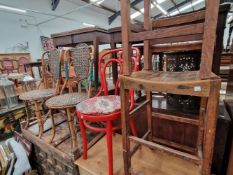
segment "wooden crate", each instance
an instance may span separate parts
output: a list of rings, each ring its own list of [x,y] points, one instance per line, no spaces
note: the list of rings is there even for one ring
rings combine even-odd
[[[79,132],[77,132],[78,142],[78,147],[71,149],[71,141],[67,122],[63,115],[58,115],[55,120],[56,120],[56,135],[54,139],[53,143],[49,144],[49,141],[52,135],[51,128],[51,122],[48,118],[44,125],[45,126],[45,130],[40,140],[37,136],[39,130],[37,122],[32,123],[28,129],[23,129],[22,130],[23,136],[33,144],[32,163],[41,175],[47,174],[62,175],[80,175],[77,167],[74,163],[75,160],[81,156],[82,152],[82,142],[81,137]],[[97,135],[93,134],[88,133],[88,138],[89,142],[88,146],[90,147],[104,135],[102,134]],[[21,123],[22,127],[23,128],[26,122]]]

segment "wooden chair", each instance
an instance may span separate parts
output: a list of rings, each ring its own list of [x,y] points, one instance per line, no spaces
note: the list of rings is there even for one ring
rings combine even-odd
[[[90,97],[91,85],[91,84],[88,80],[90,67],[92,63],[92,56],[93,48],[83,43],[83,44],[76,45],[78,46],[65,52],[66,57],[64,61],[64,65],[66,74],[66,79],[61,92],[60,91],[60,95],[53,97],[46,101],[46,106],[51,110],[52,128],[53,134],[50,143],[52,143],[56,133],[55,123],[54,121],[55,115],[54,111],[57,109],[62,109],[66,111],[68,126],[69,126],[70,134],[72,139],[72,143],[71,147],[74,148],[77,146],[77,141],[76,132],[74,124],[74,118],[73,120],[72,110],[77,104]],[[77,77],[71,77],[70,79],[70,72],[72,67],[76,76]],[[81,88],[81,84],[84,83],[85,85],[86,93],[83,93]],[[63,94],[62,94],[65,87],[69,88],[69,93]],[[74,92],[74,88],[79,90],[77,91],[79,92]],[[74,87],[78,86],[78,88]],[[68,56],[70,55],[71,57]]]
[[[29,104],[33,104],[34,106],[35,113],[37,120],[39,128],[39,137],[41,138],[42,135],[44,130],[44,120],[46,119],[43,119],[41,109],[45,99],[47,99],[59,94],[60,90],[61,73],[61,69],[60,58],[61,57],[60,50],[55,50],[43,53],[42,58],[42,79],[41,81],[45,82],[45,87],[48,87],[48,79],[46,78],[51,78],[52,88],[41,89],[33,90],[28,92],[22,93],[19,97],[20,99],[24,101],[27,114],[27,119],[26,123],[25,128],[28,128],[30,119],[28,108]],[[45,61],[45,58],[47,54],[48,60],[49,61]],[[48,114],[47,115],[43,117],[46,118]],[[39,87],[42,84],[40,83]]]
[[[83,159],[87,159],[87,139],[85,131],[85,127],[92,131],[97,132],[106,132],[107,138],[108,160],[108,169],[109,175],[113,175],[113,165],[112,144],[112,133],[121,128],[121,124],[114,127],[112,122],[120,118],[121,113],[120,112],[120,97],[118,94],[119,80],[116,81],[115,88],[115,95],[108,95],[108,87],[106,79],[106,70],[108,66],[112,63],[117,63],[120,67],[119,73],[122,74],[123,72],[123,60],[121,56],[122,49],[115,49],[106,52],[100,56],[99,61],[99,72],[101,83],[101,87],[99,93],[94,97],[86,100],[78,104],[76,108],[80,126],[83,142]],[[138,72],[139,67],[140,51],[136,48],[132,48],[136,53],[136,57],[131,57],[132,61],[134,62],[134,66],[133,70]],[[102,122],[106,123],[105,128],[100,128],[94,127],[88,124],[88,122]],[[119,53],[119,59],[111,58],[106,61],[102,67],[101,65],[103,59],[109,55],[115,54],[113,53]],[[128,99],[130,99],[130,112],[134,107],[134,93],[132,90]],[[130,124],[132,131],[133,135],[136,136],[136,131],[133,120],[131,120]],[[103,92],[104,96],[100,96]]]
[[[206,1],[206,10],[157,20],[151,20],[150,10],[151,0],[144,0],[144,32],[134,33],[130,33],[130,0],[121,0],[122,32],[124,67],[124,75],[120,75],[121,93],[121,105],[122,127],[124,166],[125,174],[128,175],[131,173],[131,156],[136,152],[140,145],[144,145],[157,150],[162,150],[164,154],[168,154],[200,165],[201,169],[201,174],[206,175],[210,175],[216,123],[216,117],[221,79],[212,72],[212,66],[216,34],[216,30],[219,8],[219,0],[211,1]],[[194,123],[199,127],[198,136],[199,141],[195,155],[162,145],[153,142],[153,125],[152,98],[151,91],[164,92],[174,94],[197,96],[202,98],[199,120],[181,119],[176,116],[168,116],[167,118],[174,121],[178,121],[182,123]],[[164,72],[160,71],[152,72],[152,53],[196,50],[197,49],[202,50],[200,67],[200,71],[182,72]],[[147,111],[147,118],[148,130],[145,135],[141,138],[134,137],[129,135],[129,117],[133,114],[128,112],[129,106],[128,95],[131,88],[138,90],[146,90],[148,99],[139,106],[141,107],[145,106]],[[131,73],[130,68],[129,70],[131,53],[130,49],[132,41],[144,41],[144,70],[142,71]],[[130,149],[130,141],[135,142],[136,146]],[[172,174],[179,174],[178,170]],[[177,165],[177,167],[182,167],[182,165]]]

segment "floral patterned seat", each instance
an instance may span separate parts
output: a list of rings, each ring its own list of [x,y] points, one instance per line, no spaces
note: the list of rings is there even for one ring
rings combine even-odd
[[[96,115],[103,115],[110,114],[115,112],[120,111],[121,107],[120,98],[120,96],[116,95],[110,95],[108,96],[101,96],[88,99],[80,103],[76,106],[77,111],[78,111],[83,114]]]

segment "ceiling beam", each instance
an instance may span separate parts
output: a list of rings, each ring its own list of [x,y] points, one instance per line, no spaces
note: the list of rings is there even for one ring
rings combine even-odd
[[[113,14],[113,15],[108,18],[108,20],[109,26],[119,15],[120,17],[120,11],[117,11],[117,12]],[[135,4],[136,5],[144,0],[135,0],[131,3],[130,4],[131,8],[135,8]],[[137,8],[136,12],[138,10]]]
[[[109,12],[111,13],[115,13],[118,12],[110,8],[100,4],[93,4],[94,3],[89,0],[80,0],[89,4],[91,4],[94,6]]]
[[[186,4],[190,2],[192,2],[192,0],[186,0],[176,5],[176,7],[174,6],[167,10],[168,14],[169,13],[176,9],[181,7]],[[161,13],[153,17],[155,19],[160,17],[164,15],[165,14]]]
[[[180,15],[179,7],[178,9],[176,2],[173,0],[169,0],[173,3],[174,7],[176,7],[176,8],[178,11]]]

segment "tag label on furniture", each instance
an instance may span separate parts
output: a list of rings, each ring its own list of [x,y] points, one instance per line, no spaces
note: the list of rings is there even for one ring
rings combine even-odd
[[[201,86],[195,86],[194,89],[195,92],[200,92],[201,90]]]

